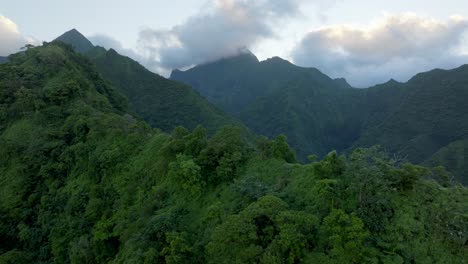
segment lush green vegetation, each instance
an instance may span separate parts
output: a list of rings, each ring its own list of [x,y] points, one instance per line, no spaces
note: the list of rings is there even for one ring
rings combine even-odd
[[[284,136],[269,140],[263,137],[253,138],[239,127],[225,127],[210,137],[201,125],[191,131],[178,126],[169,135],[152,128],[132,115],[125,100],[99,73],[90,61],[63,44],[47,44],[13,56],[11,62],[0,66],[0,263],[326,263],[463,263],[468,258],[468,189],[459,185],[451,185],[443,168],[428,168],[409,164],[388,156],[377,148],[358,149],[345,157],[333,151],[320,160],[311,155],[307,164],[299,165]]]
[[[181,83],[167,79],[149,71],[137,62],[125,56],[120,55],[114,50],[110,49],[108,51],[101,47],[95,47],[82,35],[75,29],[64,34],[55,40],[70,44],[78,51],[89,57],[96,66],[98,71],[105,79],[109,80],[118,91],[128,98],[132,109],[149,124],[165,131],[169,131],[178,126],[183,126],[189,129],[194,129],[197,125],[201,124],[207,129],[209,133],[213,133],[222,126],[238,123],[234,119],[224,113],[215,107],[190,87]],[[87,47],[84,49],[74,47]],[[89,43],[85,46],[81,43]]]
[[[305,160],[309,153],[315,153],[321,157],[334,149],[348,152],[359,147],[369,147],[375,145],[380,145],[389,152],[412,162],[420,164],[430,160],[439,162],[464,183],[468,183],[467,162],[460,156],[441,158],[431,156],[452,143],[468,139],[468,105],[464,102],[468,95],[468,65],[449,71],[437,70],[419,74],[406,83],[399,83],[393,80],[381,85],[365,89],[353,89],[342,79],[332,79],[313,68],[301,68],[278,58],[274,58],[260,62],[251,54],[244,54],[232,58],[228,58],[212,63],[198,66],[186,71],[173,71],[172,78],[191,85],[216,105],[229,113],[239,116],[245,125],[257,133],[271,137],[281,134],[287,135],[290,143],[298,152],[299,160]],[[458,159],[457,166],[446,163],[450,159]]]

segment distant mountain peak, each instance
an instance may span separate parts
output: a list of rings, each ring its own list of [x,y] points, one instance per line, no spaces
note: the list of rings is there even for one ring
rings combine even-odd
[[[118,53],[115,49],[111,48],[108,50],[109,55],[110,54],[114,54],[112,55],[118,54]]]
[[[65,33],[75,34],[78,34],[83,35],[75,28],[72,29]]]
[[[216,60],[210,61],[205,62],[195,66],[187,70],[173,69],[169,78],[172,79],[176,79],[184,73],[188,72],[195,71],[206,68],[214,67],[218,68],[219,67],[226,67],[243,69],[248,68],[261,62],[259,60],[249,49],[243,48],[243,49],[239,49],[238,53],[228,56],[223,57]]]
[[[286,63],[291,64],[291,62],[278,56],[274,56],[274,57],[269,58],[264,61],[264,62],[269,63]]]
[[[340,86],[346,88],[353,88],[347,81],[345,78],[335,78],[333,81]]]
[[[220,60],[214,62],[227,61],[246,61],[256,63],[260,62],[259,61],[257,57],[256,57],[254,53],[247,49],[240,49],[238,53],[231,56],[228,56],[220,59]]]
[[[170,75],[169,79],[176,79],[184,72],[179,69],[173,69]]]
[[[385,83],[385,84],[390,85],[392,85],[401,84],[401,83],[392,78]]]
[[[54,40],[55,41],[60,41],[73,46],[73,48],[77,51],[81,53],[85,53],[94,48],[94,45],[81,33],[76,29],[74,28],[66,32]]]

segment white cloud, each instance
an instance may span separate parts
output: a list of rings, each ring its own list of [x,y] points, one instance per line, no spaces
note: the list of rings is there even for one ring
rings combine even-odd
[[[169,76],[172,70],[164,68],[155,66],[155,64],[151,58],[144,57],[142,54],[140,54],[133,49],[124,47],[121,42],[111,37],[104,34],[97,34],[87,37],[94,45],[103,47],[107,49],[112,49],[116,50],[120,54],[126,56],[138,62],[147,68],[151,69],[155,72],[164,76]]]
[[[186,22],[166,30],[145,29],[140,32],[138,44],[140,53],[147,58],[148,64],[151,70],[160,71],[165,69],[182,68],[215,60],[220,58],[237,54],[241,50],[248,48],[261,40],[274,37],[275,33],[273,28],[286,18],[297,14],[299,0],[260,0],[256,1],[240,0],[215,0],[206,5],[205,10],[201,11],[196,15],[189,18]]]
[[[461,54],[460,49],[464,34],[468,28],[468,19],[458,16],[453,16],[446,21],[441,21],[408,13],[397,15],[388,15],[382,20],[368,27],[363,28],[349,25],[340,25],[321,28],[308,33],[293,50],[292,55],[294,62],[302,66],[311,66],[316,67],[335,77],[346,77],[353,84],[359,86],[365,86],[393,78],[404,81],[417,72],[437,67],[455,67],[468,62],[467,58]]]
[[[19,31],[17,25],[13,21],[8,18],[4,16],[0,15],[0,56],[6,56],[21,50],[19,49],[29,43],[37,45],[38,41],[32,38],[23,36]]]
[[[138,61],[144,60],[143,58],[132,49],[126,48],[117,40],[111,37],[104,34],[97,34],[92,36],[86,37],[95,45],[100,46],[109,49],[111,48],[115,50],[120,54],[131,58]]]

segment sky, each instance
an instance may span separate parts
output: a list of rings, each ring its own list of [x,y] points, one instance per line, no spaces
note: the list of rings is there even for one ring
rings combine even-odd
[[[392,79],[406,81],[417,73],[435,68],[454,68],[468,62],[468,1],[464,0],[391,0],[181,0],[135,0],[131,1],[117,0],[82,0],[78,1],[60,0],[0,0],[0,55],[4,56],[14,52],[27,43],[39,44],[43,41],[50,41],[74,27],[89,38],[94,44],[113,49],[136,60],[154,72],[167,76],[174,68],[185,69],[200,64],[235,55],[249,48],[261,60],[275,56],[279,56],[303,67],[314,67],[334,78],[344,77],[355,87],[366,87]]]

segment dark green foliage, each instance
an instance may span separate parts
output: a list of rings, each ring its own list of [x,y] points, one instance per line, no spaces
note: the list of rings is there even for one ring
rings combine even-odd
[[[463,186],[447,184],[445,188],[429,178],[443,177],[444,172],[441,168],[430,169],[405,163],[396,158],[391,158],[377,148],[357,149],[349,155],[338,155],[336,151],[305,165],[294,163],[294,155],[283,136],[270,140],[263,138],[253,139],[243,128],[228,126],[209,137],[202,126],[192,131],[177,126],[170,134],[163,133],[134,118],[127,109],[125,101],[108,82],[103,80],[89,60],[62,44],[47,44],[13,56],[10,63],[0,65],[0,257],[0,263],[462,263],[468,258],[468,190]]]
[[[203,166],[203,174],[207,177],[207,181],[213,184],[218,184],[222,182],[229,181],[237,174],[241,166],[246,162],[249,157],[250,149],[246,140],[247,135],[243,134],[246,132],[241,128],[235,127],[224,127],[213,136],[208,142],[206,148],[201,150],[197,160]]]
[[[302,212],[288,210],[288,205],[280,199],[274,196],[267,195],[250,205],[239,213],[229,217],[213,231],[211,242],[207,245],[208,263],[219,263],[223,262],[232,263],[295,263],[301,260],[309,249],[313,248],[314,244],[317,239],[318,220],[315,216]]]
[[[321,230],[324,242],[324,247],[329,255],[336,259],[340,263],[362,263],[371,258],[370,254],[366,251],[370,251],[364,244],[369,234],[365,229],[362,220],[353,214],[349,215],[342,210],[338,209],[334,209],[328,216],[324,218],[320,230]]]
[[[286,136],[282,135],[281,135],[272,140],[271,149],[271,151],[272,157],[276,158],[281,159],[289,163],[293,163],[297,162],[295,153],[294,152],[288,145]]]

